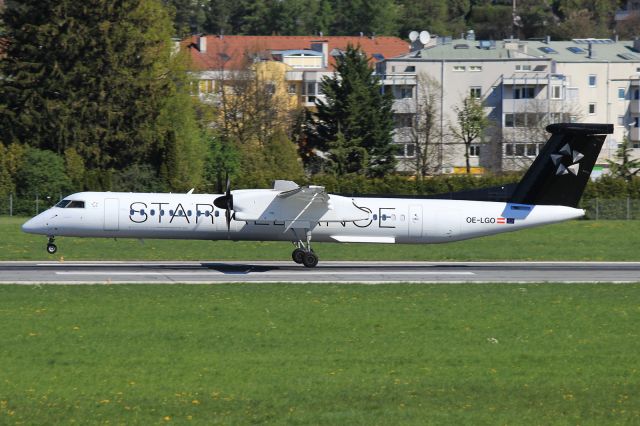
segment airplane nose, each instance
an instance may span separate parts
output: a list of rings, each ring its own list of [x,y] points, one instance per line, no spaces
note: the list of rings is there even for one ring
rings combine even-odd
[[[32,218],[23,224],[21,228],[23,232],[28,233],[34,233],[36,232],[38,227],[36,218]]]
[[[47,234],[47,227],[46,220],[41,213],[40,215],[32,218],[23,224],[21,228],[23,232],[27,233],[38,234]]]

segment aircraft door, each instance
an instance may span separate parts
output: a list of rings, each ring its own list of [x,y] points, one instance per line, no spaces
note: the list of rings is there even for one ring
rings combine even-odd
[[[111,198],[112,199],[104,199],[104,228],[102,228],[106,231],[119,231],[119,200]]]
[[[415,239],[421,238],[423,234],[422,223],[423,222],[422,207],[421,205],[410,205],[409,208],[409,238],[412,239],[417,238]]]

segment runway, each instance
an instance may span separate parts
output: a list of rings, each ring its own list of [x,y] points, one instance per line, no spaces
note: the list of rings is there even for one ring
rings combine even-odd
[[[640,262],[369,262],[323,261],[315,268],[307,268],[290,262],[272,261],[240,262],[117,262],[108,261],[104,262],[0,262],[0,284],[102,284],[145,283],[158,284],[199,283],[347,283],[379,284],[388,283],[528,283],[547,282],[570,283],[627,283],[640,282]]]

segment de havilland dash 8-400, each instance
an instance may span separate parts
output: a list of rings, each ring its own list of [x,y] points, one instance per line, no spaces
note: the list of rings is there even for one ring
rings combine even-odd
[[[329,194],[321,186],[300,186],[290,181],[276,181],[272,189],[256,189],[230,190],[228,182],[225,194],[88,192],[74,193],[22,225],[24,232],[46,235],[48,239],[47,252],[56,253],[55,237],[62,236],[111,238],[288,241],[294,243],[293,260],[308,267],[317,266],[318,257],[311,247],[312,241],[332,242],[424,244],[449,242],[502,233],[581,217],[585,212],[577,206],[607,134],[614,132],[611,124],[568,124],[551,124],[546,128],[552,135],[519,183],[499,187],[449,194],[445,196],[424,198],[351,197]]]

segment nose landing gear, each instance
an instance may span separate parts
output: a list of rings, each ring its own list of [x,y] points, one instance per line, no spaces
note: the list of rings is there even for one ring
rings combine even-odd
[[[46,249],[49,254],[55,254],[57,251],[57,247],[54,243],[55,237],[53,236],[49,236],[49,239],[47,244]]]

